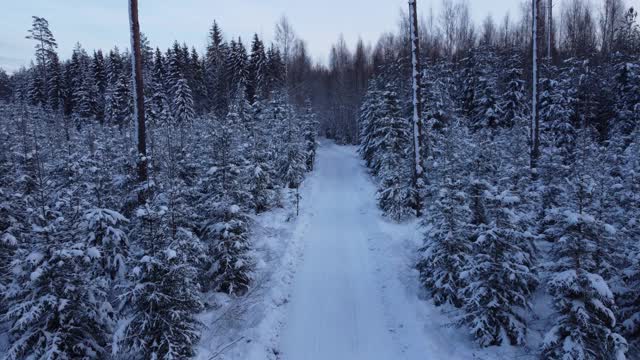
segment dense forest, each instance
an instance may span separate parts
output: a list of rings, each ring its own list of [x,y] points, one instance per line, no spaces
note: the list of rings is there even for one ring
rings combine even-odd
[[[165,51],[151,48],[143,38],[144,111],[147,117],[147,181],[139,182],[130,53],[117,50],[87,52],[78,44],[69,60],[59,60],[56,41],[46,19],[35,16],[27,37],[36,43],[35,64],[8,77],[3,72],[2,101],[0,108],[0,159],[1,311],[11,339],[6,359],[43,358],[53,359],[108,358],[113,354],[124,358],[177,359],[193,357],[201,327],[195,316],[207,305],[202,294],[213,291],[242,297],[251,285],[254,264],[249,241],[250,215],[281,206],[295,206],[296,190],[314,162],[317,121],[309,101],[297,105],[287,91],[287,59],[275,44],[267,48],[257,36],[252,40],[250,57],[241,40],[224,41],[221,30],[214,22],[205,55],[178,43]],[[123,329],[117,321],[128,319]]]
[[[359,112],[359,151],[379,183],[378,204],[391,219],[402,220],[416,215],[416,199],[424,199],[425,242],[417,265],[422,283],[437,306],[453,307],[454,323],[467,328],[480,346],[526,345],[530,328],[527,319],[548,314],[534,313],[532,303],[539,290],[549,293],[555,314],[541,345],[543,359],[618,359],[639,354],[640,316],[639,260],[640,212],[640,29],[636,11],[625,7],[622,1],[603,1],[599,19],[587,1],[567,1],[557,19],[539,1],[525,5],[521,24],[512,24],[508,17],[497,27],[489,17],[478,30],[468,23],[466,3],[449,4],[434,24],[440,31],[425,31],[422,83],[424,134],[422,154],[425,170],[421,186],[412,184],[413,153],[412,128],[411,63],[404,37],[387,37],[389,44],[374,71]],[[533,55],[531,13],[536,13],[537,54]]]
[[[397,32],[384,34],[373,47],[360,40],[352,51],[341,36],[333,47],[327,64],[315,64],[285,16],[277,24],[273,43],[226,36],[214,21],[204,52],[177,41],[168,49],[152,48],[151,40],[142,35],[142,70],[147,153],[142,160],[138,153],[131,52],[119,49],[87,51],[78,43],[70,59],[60,59],[55,36],[46,19],[35,16],[26,36],[35,45],[34,63],[9,75],[0,68],[0,329],[8,338],[7,359],[184,359],[193,357],[203,327],[196,316],[210,305],[206,293],[219,292],[240,298],[251,289],[255,264],[250,236],[253,216],[280,207],[296,208],[303,179],[314,167],[318,134],[342,144],[356,145],[378,188],[378,206],[389,219],[400,222],[419,216],[426,233],[415,266],[428,299],[451,316],[451,323],[467,330],[480,347],[528,344],[531,319],[551,317],[537,354],[544,359],[623,359],[640,355],[640,25],[637,12],[620,0],[565,0],[561,5],[542,0],[524,1],[519,19],[507,16],[498,24],[489,16],[479,27],[472,23],[468,1],[443,0],[440,13],[428,12],[418,22],[420,57],[412,64],[411,19],[402,12]],[[420,154],[415,154],[413,89],[420,89],[422,130]],[[536,313],[540,301],[549,301],[553,314]],[[149,171],[142,183],[138,173],[142,161]],[[412,73],[419,79],[419,88],[412,84]]]

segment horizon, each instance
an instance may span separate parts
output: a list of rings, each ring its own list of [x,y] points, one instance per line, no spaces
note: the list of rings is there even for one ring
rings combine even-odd
[[[249,12],[236,6],[222,2],[205,3],[201,0],[189,0],[169,10],[161,3],[156,2],[150,7],[140,4],[141,30],[148,38],[153,48],[167,49],[174,41],[184,42],[201,52],[206,47],[208,31],[215,20],[220,25],[227,41],[233,38],[249,39],[255,32],[266,42],[272,42],[275,24],[282,15],[287,17],[298,37],[305,41],[314,63],[326,64],[332,46],[342,34],[349,47],[353,49],[360,38],[368,45],[374,45],[380,36],[388,32],[396,31],[401,13],[406,11],[405,0],[373,0],[380,6],[371,6],[371,1],[365,2],[357,0],[345,5],[338,0],[302,5],[295,1],[285,0],[276,0],[267,5],[255,0],[248,0],[247,7],[252,6],[255,11]],[[31,25],[31,16],[43,17],[49,21],[51,29],[58,43],[58,51],[62,59],[69,58],[76,44],[80,43],[85,50],[108,50],[117,47],[122,50],[129,49],[128,28],[128,15],[126,6],[116,7],[109,3],[89,3],[71,0],[71,6],[64,9],[42,0],[35,0],[28,3],[10,3],[3,15],[12,17],[0,20],[0,30],[5,36],[0,42],[0,67],[11,73],[28,66],[33,59],[33,41],[24,38]],[[509,0],[494,1],[483,0],[469,3],[475,27],[490,13],[497,22],[508,12],[519,19],[519,5]],[[419,2],[419,13],[426,17],[431,8],[437,16],[441,0]],[[333,14],[331,3],[340,4],[348,10],[342,14]],[[353,20],[352,14],[367,5],[367,16]],[[167,26],[165,18],[168,12],[177,20],[176,26]],[[327,30],[327,19],[331,19],[332,23]],[[197,11],[204,6],[205,11]]]

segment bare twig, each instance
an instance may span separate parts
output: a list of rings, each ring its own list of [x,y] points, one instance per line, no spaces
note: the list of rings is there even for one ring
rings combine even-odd
[[[209,359],[209,360],[213,360],[217,358],[217,357],[221,355],[234,345],[239,342],[245,338],[244,336],[241,337],[235,340],[230,343],[223,346],[217,350],[216,351]]]

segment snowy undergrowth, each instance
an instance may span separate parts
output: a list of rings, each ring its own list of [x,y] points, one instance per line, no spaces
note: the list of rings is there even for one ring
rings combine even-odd
[[[202,337],[198,350],[197,360],[269,360],[278,358],[278,338],[286,316],[286,305],[289,301],[291,287],[296,269],[303,255],[303,237],[309,218],[305,212],[305,196],[312,185],[314,175],[310,174],[300,188],[301,200],[299,217],[295,213],[295,193],[283,198],[284,206],[253,217],[253,222],[251,240],[255,249],[253,254],[257,261],[254,283],[245,297],[231,297],[218,293],[209,294],[207,301],[213,308],[201,314],[200,320],[203,324]]]

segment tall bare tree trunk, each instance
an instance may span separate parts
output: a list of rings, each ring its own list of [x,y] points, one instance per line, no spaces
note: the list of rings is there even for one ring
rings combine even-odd
[[[419,35],[417,9],[417,0],[409,0],[411,35],[412,59],[412,64],[413,72],[412,76],[413,86],[413,126],[414,148],[414,161],[413,184],[415,195],[415,208],[417,216],[421,216],[422,204],[421,194],[423,169],[422,152],[423,131],[422,126],[422,104],[420,86],[420,78],[421,76],[419,50]]]
[[[533,177],[537,177],[537,166],[540,153],[540,143],[539,134],[540,136],[538,107],[539,93],[538,89],[539,85],[539,64],[538,60],[539,56],[538,49],[540,30],[538,27],[539,21],[540,0],[532,0],[532,70],[533,74],[532,79],[532,111],[531,134],[531,146],[530,165]]]
[[[550,64],[552,62],[553,50],[553,43],[554,39],[553,32],[553,0],[548,0],[547,9],[547,28],[548,26],[547,33],[547,60]]]
[[[144,98],[144,87],[143,83],[140,29],[138,18],[138,0],[129,0],[130,25],[131,35],[132,59],[133,80],[134,84],[134,112],[136,128],[138,156],[136,160],[137,164],[138,179],[140,186],[144,187],[148,179],[146,143],[145,115]],[[139,195],[139,203],[145,202],[145,191],[141,191]]]

